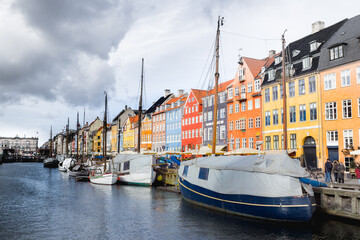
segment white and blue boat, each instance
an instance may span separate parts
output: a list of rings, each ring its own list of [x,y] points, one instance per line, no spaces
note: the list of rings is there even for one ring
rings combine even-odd
[[[266,154],[259,156],[231,156],[205,157],[183,162],[179,169],[179,183],[181,192],[184,199],[194,204],[208,208],[232,214],[271,220],[286,221],[308,221],[311,219],[316,207],[312,186],[301,181],[300,178],[308,176],[308,173],[300,165],[299,160],[290,158],[285,152],[274,154]]]

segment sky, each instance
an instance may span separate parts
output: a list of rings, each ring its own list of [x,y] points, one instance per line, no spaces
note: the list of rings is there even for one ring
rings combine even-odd
[[[49,139],[51,126],[54,135],[64,129],[69,118],[71,128],[75,128],[77,111],[80,115],[80,123],[87,122],[91,122],[98,116],[103,119],[104,111],[104,90],[108,96],[108,110],[109,120],[113,119],[126,105],[134,109],[138,108],[141,73],[141,59],[144,58],[144,73],[145,89],[143,102],[146,109],[164,94],[164,89],[169,89],[175,94],[179,88],[189,92],[191,88],[206,89],[213,80],[213,75],[210,64],[213,54],[218,16],[224,17],[224,24],[221,28],[220,45],[220,83],[234,78],[239,55],[259,59],[267,57],[270,50],[281,51],[281,36],[286,29],[285,37],[287,44],[311,33],[311,24],[317,21],[325,21],[325,27],[360,14],[360,2],[356,0],[342,1],[340,10],[338,1],[330,0],[304,0],[300,1],[286,0],[196,0],[180,0],[176,1],[158,0],[0,0],[0,137],[38,137],[40,146]]]

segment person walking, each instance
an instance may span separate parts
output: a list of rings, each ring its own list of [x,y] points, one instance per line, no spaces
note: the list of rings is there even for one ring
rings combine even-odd
[[[334,181],[336,183],[338,182],[338,178],[339,168],[340,166],[338,161],[336,160],[335,159],[333,167]]]
[[[340,162],[339,166],[338,181],[340,183],[344,183],[344,177],[345,167],[343,162]]]
[[[355,170],[355,173],[358,180],[359,185],[360,183],[360,167],[358,164]]]
[[[325,182],[330,182],[331,180],[332,164],[328,158],[327,161],[325,164]]]

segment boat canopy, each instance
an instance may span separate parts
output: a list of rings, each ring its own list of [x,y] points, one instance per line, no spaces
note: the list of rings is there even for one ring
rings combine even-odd
[[[255,155],[247,156],[221,156],[213,157],[213,156],[194,159],[188,161],[182,162],[182,165],[196,165],[200,167],[205,168],[221,170],[230,170],[251,172],[255,172],[288,176],[297,177],[307,177],[308,175],[305,169],[300,166],[300,162],[296,159],[290,157],[285,153],[278,152],[280,153],[268,154],[264,154],[260,156]]]

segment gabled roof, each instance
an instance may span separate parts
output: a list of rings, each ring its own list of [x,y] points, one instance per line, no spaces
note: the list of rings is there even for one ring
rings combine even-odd
[[[153,113],[157,110],[155,109],[162,104],[172,96],[174,94],[170,94],[164,97],[165,96],[163,96],[158,99],[146,112],[147,113]]]
[[[202,98],[206,96],[207,95],[207,91],[206,90],[192,89],[191,90],[193,93],[195,98],[197,99],[198,103],[202,105]]]
[[[242,60],[245,61],[248,67],[248,68],[252,74],[254,78],[261,72],[262,67],[266,65],[267,61],[267,59],[263,60],[265,59],[259,60],[261,59],[256,59],[247,57],[243,57]]]

